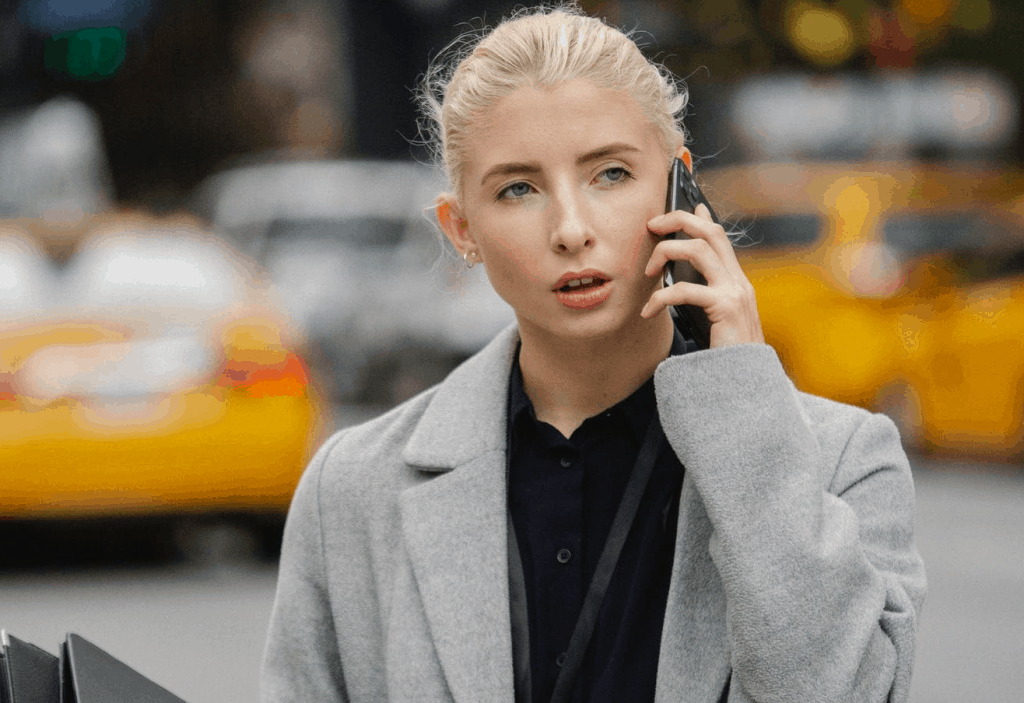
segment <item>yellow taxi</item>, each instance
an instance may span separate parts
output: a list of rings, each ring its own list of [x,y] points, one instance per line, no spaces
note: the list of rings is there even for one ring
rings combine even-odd
[[[1024,174],[983,164],[857,163],[790,163],[727,166],[700,173],[701,187],[734,234],[739,256],[756,290],[765,333],[800,389],[890,413],[900,423],[907,444],[921,450],[991,457],[1020,457],[1024,446]]]
[[[87,239],[63,265],[55,265],[28,230],[15,221],[0,225],[0,453],[3,479],[0,483],[0,519],[203,512],[285,511],[298,478],[324,428],[318,392],[290,322],[260,272],[217,237],[190,221],[122,213],[92,218]]]

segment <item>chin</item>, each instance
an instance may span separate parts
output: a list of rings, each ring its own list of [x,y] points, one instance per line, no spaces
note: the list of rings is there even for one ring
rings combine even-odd
[[[643,306],[628,310],[604,308],[579,312],[566,310],[566,314],[562,314],[542,325],[545,333],[569,341],[595,341],[620,338],[624,335],[631,335],[639,332],[654,321],[641,319],[639,312]],[[533,327],[539,326],[532,320],[529,324]]]

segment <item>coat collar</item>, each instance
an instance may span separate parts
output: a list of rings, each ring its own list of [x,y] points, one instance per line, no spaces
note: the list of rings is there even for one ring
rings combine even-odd
[[[513,703],[514,679],[512,659],[507,560],[507,513],[505,449],[508,378],[518,338],[515,326],[505,330],[484,349],[450,374],[435,392],[403,451],[403,461],[435,477],[403,492],[400,503],[403,536],[434,643],[452,698],[458,703],[482,701]]]
[[[405,491],[400,500],[403,536],[446,681],[456,702],[492,701],[513,703],[513,678],[507,560],[506,414],[509,376],[519,338],[514,325],[503,331],[483,350],[453,372],[436,390],[402,453],[404,462],[429,473],[442,474]],[[729,654],[725,624],[725,598],[721,582],[707,549],[713,533],[704,506],[689,476],[683,484],[675,558],[662,637],[656,701],[688,700],[715,703],[729,677]],[[673,401],[663,397],[656,386],[660,403]],[[664,428],[671,441],[673,427]]]
[[[437,389],[406,445],[402,458],[407,463],[427,471],[448,471],[484,453],[497,451],[504,452],[508,384],[511,368],[519,338],[517,327],[513,325],[500,332],[483,350],[453,371]]]

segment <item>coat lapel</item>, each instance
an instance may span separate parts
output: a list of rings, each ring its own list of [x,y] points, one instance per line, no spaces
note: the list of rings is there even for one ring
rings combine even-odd
[[[507,512],[505,452],[508,378],[518,338],[512,326],[456,371],[438,389],[402,454],[406,463],[437,476],[405,491],[400,498],[403,537],[438,655],[454,700],[460,703],[483,701],[512,703],[514,694],[509,606],[506,531]],[[717,702],[730,676],[730,654],[725,626],[725,596],[717,570],[710,557],[711,524],[693,483],[687,476],[682,489],[674,564],[663,628],[656,689],[656,703],[686,701]],[[664,428],[671,442],[672,428]]]
[[[436,476],[404,492],[400,499],[403,537],[438,656],[454,700],[463,703],[486,701],[512,703],[514,686],[508,592],[506,522],[505,434],[508,378],[517,338],[513,327],[497,337],[485,350],[454,372],[439,388],[405,448],[404,461]]]
[[[731,655],[726,628],[726,602],[724,589],[718,570],[711,557],[710,546],[714,536],[712,525],[691,473],[684,475],[677,529],[675,555],[662,634],[656,692],[656,703],[684,701],[715,703],[720,700],[731,674]],[[686,436],[687,427],[672,424],[670,407],[688,396],[687,389],[678,387],[662,365],[654,376],[659,412],[666,438],[685,466],[685,455],[680,453],[680,440]]]
[[[708,546],[712,536],[711,524],[692,480],[687,477],[684,481],[681,497],[675,556],[664,621],[656,687],[656,703],[677,703],[681,701],[712,703],[718,701],[730,675],[730,655],[725,628],[725,596],[718,572],[711,559]]]

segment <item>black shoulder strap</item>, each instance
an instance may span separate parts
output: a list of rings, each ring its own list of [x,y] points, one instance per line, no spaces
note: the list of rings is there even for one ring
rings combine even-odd
[[[529,638],[528,608],[523,567],[514,528],[509,511],[507,529],[510,606],[512,638],[512,648],[515,684],[515,703],[532,703],[532,683]]]

